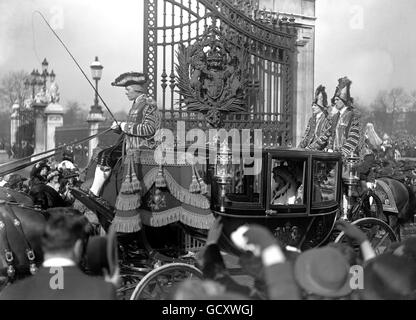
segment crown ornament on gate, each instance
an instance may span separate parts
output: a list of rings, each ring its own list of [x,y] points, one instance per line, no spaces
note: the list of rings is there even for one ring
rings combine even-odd
[[[248,86],[249,55],[246,46],[240,47],[235,45],[228,39],[214,26],[210,26],[196,42],[186,47],[182,44],[177,53],[178,63],[176,64],[178,92],[183,96],[183,103],[180,107],[188,111],[195,112],[199,112],[205,115],[206,121],[213,127],[217,128],[223,125],[224,114],[230,113],[246,111],[247,107],[246,90]]]

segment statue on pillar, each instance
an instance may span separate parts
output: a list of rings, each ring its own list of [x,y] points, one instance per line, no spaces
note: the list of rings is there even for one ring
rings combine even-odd
[[[40,91],[35,95],[34,101],[37,103],[45,104],[49,103],[50,99],[50,97],[45,87],[42,87]]]
[[[49,92],[51,103],[58,103],[60,100],[60,96],[59,87],[56,82],[52,82],[49,89]]]

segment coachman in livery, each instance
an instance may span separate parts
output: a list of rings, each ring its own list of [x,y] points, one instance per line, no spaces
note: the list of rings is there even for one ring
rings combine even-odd
[[[119,160],[123,158],[124,164],[124,180],[121,186],[120,191],[115,204],[116,213],[112,224],[117,232],[135,232],[141,229],[141,225],[140,216],[137,210],[141,206],[140,187],[140,183],[135,172],[135,165],[138,161],[139,149],[153,149],[156,145],[154,137],[160,126],[160,114],[155,100],[147,95],[147,88],[148,78],[146,74],[134,72],[128,72],[120,75],[111,85],[125,88],[127,97],[133,104],[129,111],[127,121],[119,123],[114,122],[111,129],[120,134],[120,137],[114,146],[110,147],[99,152],[97,159],[97,165],[93,183],[90,189],[90,195],[94,197],[99,197],[102,188],[105,182],[110,176],[112,169]]]

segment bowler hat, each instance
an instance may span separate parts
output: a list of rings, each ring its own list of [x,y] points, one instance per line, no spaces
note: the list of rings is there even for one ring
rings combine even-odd
[[[352,292],[349,282],[350,278],[349,269],[349,265],[346,259],[337,249],[329,247],[323,247],[325,248],[313,249],[303,252],[297,259],[295,263],[295,278],[300,287],[308,293],[324,297],[334,298],[346,296]]]

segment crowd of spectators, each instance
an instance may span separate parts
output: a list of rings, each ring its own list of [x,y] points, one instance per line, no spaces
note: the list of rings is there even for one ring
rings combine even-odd
[[[404,133],[399,133],[391,136],[391,139],[393,148],[394,148],[400,152],[401,157],[407,157],[416,158],[416,136]]]
[[[38,162],[31,168],[29,179],[18,173],[11,173],[0,178],[0,186],[24,192],[29,194],[35,185],[44,185],[58,193],[62,198],[65,201],[70,205],[74,202],[74,199],[69,192],[69,188],[80,183],[79,177],[80,173],[79,169],[73,162],[72,155],[64,153],[61,161],[59,162],[53,157]]]
[[[416,238],[410,238],[402,242],[394,243],[382,254],[377,256],[366,236],[360,229],[345,221],[338,221],[336,226],[338,230],[342,231],[355,242],[360,244],[360,253],[347,245],[331,243],[326,246],[305,251],[301,253],[288,250],[279,243],[267,228],[257,225],[245,225],[236,230],[231,236],[233,243],[251,257],[253,263],[260,262],[260,268],[257,272],[255,288],[243,287],[232,280],[221,256],[219,247],[215,240],[221,229],[221,225],[218,221],[211,229],[207,244],[200,256],[200,263],[206,280],[190,280],[180,285],[172,298],[186,300],[205,299],[209,300],[226,299],[257,299],[261,297],[272,300],[416,300]],[[358,270],[363,270],[362,275]]]

